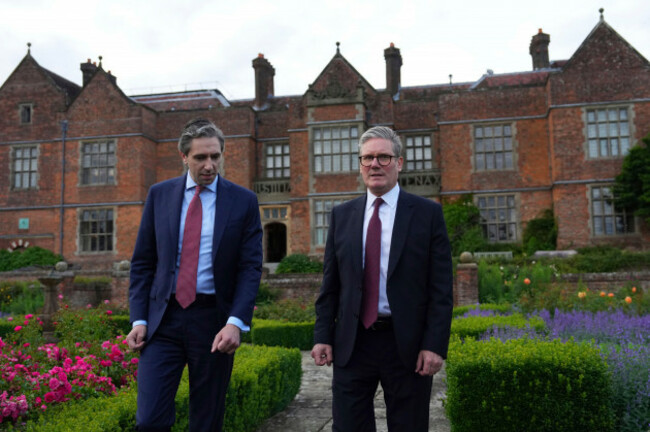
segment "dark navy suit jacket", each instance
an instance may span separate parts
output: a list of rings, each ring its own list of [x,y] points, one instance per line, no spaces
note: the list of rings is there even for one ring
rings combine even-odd
[[[262,230],[257,199],[254,193],[219,176],[217,183],[216,212],[212,248],[213,267],[217,306],[216,312],[221,328],[225,325],[229,316],[235,316],[250,325],[262,270]],[[174,288],[182,202],[186,183],[186,175],[156,184],[150,188],[145,204],[131,264],[129,297],[131,321],[143,319],[148,321],[147,340],[152,337],[160,323]]]
[[[446,359],[453,306],[452,293],[453,289],[451,253],[441,206],[433,201],[400,190],[391,241],[387,274],[387,293],[399,355],[406,367],[415,370],[418,353],[423,349],[432,351]],[[335,366],[344,367],[352,354],[359,322],[363,284],[362,250],[363,226],[366,197],[364,196],[342,204],[332,209],[324,260],[324,275],[320,294],[316,304],[315,343],[332,344]]]

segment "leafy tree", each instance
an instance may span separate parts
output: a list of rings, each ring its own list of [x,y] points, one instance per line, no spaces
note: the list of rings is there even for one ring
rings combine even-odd
[[[557,241],[557,226],[552,209],[546,209],[536,218],[529,220],[523,234],[523,242],[525,250],[528,255],[532,255],[536,250],[555,250]]]
[[[616,178],[613,190],[615,198],[615,205],[620,208],[623,208],[637,216],[644,218],[647,223],[650,223],[650,134],[642,139],[643,143],[631,148],[628,154],[624,159],[621,172]]]

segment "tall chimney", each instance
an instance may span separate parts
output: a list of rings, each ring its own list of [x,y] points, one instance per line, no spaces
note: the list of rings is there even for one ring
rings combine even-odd
[[[263,54],[261,53],[251,62],[255,71],[255,105],[257,109],[265,109],[268,105],[269,98],[274,97],[274,80],[275,70],[269,61],[265,59]]]
[[[548,48],[550,41],[550,36],[542,32],[541,27],[537,34],[532,37],[529,49],[533,64],[533,69],[535,70],[550,67]]]
[[[91,63],[91,59],[88,59],[86,63],[82,63],[80,64],[80,68],[82,72],[82,76],[83,86],[84,88],[90,80],[94,74],[97,68],[96,64]]]
[[[401,73],[402,59],[399,48],[395,48],[394,43],[390,42],[390,47],[384,50],[384,55],[386,63],[386,89],[393,98],[399,91],[401,87]]]

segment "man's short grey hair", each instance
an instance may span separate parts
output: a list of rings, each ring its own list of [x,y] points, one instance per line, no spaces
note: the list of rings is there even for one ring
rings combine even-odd
[[[364,132],[360,138],[359,143],[359,152],[361,155],[361,150],[363,145],[368,141],[376,138],[388,140],[392,143],[392,148],[394,156],[400,157],[402,149],[402,145],[401,140],[398,134],[393,130],[387,127],[383,126],[376,126],[371,128]]]
[[[225,137],[223,133],[215,124],[208,120],[203,118],[198,118],[189,121],[183,128],[178,143],[178,149],[183,155],[187,156],[190,150],[192,140],[196,138],[211,137],[216,137],[220,144],[222,154],[225,148]]]

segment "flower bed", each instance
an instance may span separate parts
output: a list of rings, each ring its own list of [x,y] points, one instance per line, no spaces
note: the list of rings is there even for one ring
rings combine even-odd
[[[598,349],[599,354],[608,367],[610,394],[608,402],[613,415],[615,431],[624,432],[646,432],[650,418],[650,315],[635,315],[632,310],[620,308],[594,312],[577,310],[564,311],[557,309],[551,312],[546,310],[533,313],[528,317],[544,320],[544,329],[518,326],[494,326],[482,334],[478,343],[490,343],[495,340],[503,342],[518,340],[530,340],[545,343],[552,341],[563,343],[581,343]],[[467,316],[479,316],[488,318],[496,314],[494,310],[482,310],[476,308],[467,312]],[[493,365],[504,366],[509,363],[497,352],[492,354]],[[454,376],[454,354],[450,354],[448,374]],[[601,301],[615,302],[620,305],[622,299],[606,296]],[[461,345],[456,343],[451,350],[460,350]],[[517,394],[519,398],[526,395]],[[548,415],[555,415],[552,411]]]

